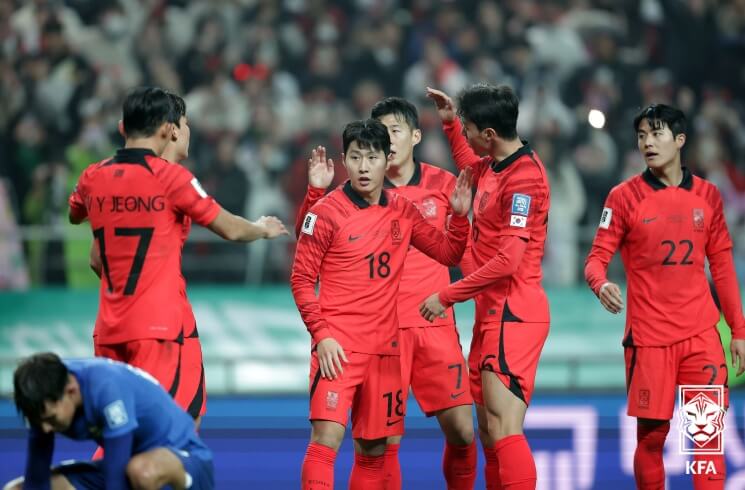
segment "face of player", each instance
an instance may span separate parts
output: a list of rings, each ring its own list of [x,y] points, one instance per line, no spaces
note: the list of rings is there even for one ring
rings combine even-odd
[[[418,128],[412,130],[404,119],[396,116],[395,114],[388,114],[379,118],[380,122],[384,124],[388,130],[391,142],[391,150],[390,163],[392,167],[400,167],[409,164],[413,164],[413,149],[421,140],[421,132]]]
[[[181,115],[180,122],[180,127],[175,127],[176,139],[177,140],[169,142],[161,157],[167,160],[175,162],[180,162],[186,159],[189,153],[190,135],[190,129],[187,117]]]
[[[63,432],[69,428],[74,418],[77,407],[75,401],[74,390],[69,383],[61,399],[55,402],[45,401],[45,411],[41,414],[40,421],[41,430],[46,433],[55,432]]]
[[[639,125],[637,133],[637,141],[639,150],[644,158],[646,165],[653,169],[659,169],[671,165],[680,165],[680,151],[685,142],[685,134],[680,134],[674,137],[671,130],[666,124],[653,127],[647,119],[642,119]]]
[[[475,123],[465,120],[463,123],[463,133],[467,140],[469,145],[478,156],[486,156],[490,154],[489,142],[485,134],[488,129],[484,131],[479,130]]]
[[[385,174],[390,164],[385,154],[382,150],[374,150],[371,148],[361,148],[357,141],[352,141],[349,146],[344,160],[345,166],[351,181],[352,188],[364,198],[370,202],[377,202],[382,191]]]

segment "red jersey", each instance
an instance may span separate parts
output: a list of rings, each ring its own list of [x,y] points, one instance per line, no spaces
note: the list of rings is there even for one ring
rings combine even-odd
[[[429,224],[412,202],[387,190],[383,191],[379,205],[371,206],[354,191],[347,181],[318,202],[304,218],[297,246],[291,279],[291,285],[296,304],[315,344],[325,338],[334,337],[346,351],[373,354],[399,355],[397,336],[398,324],[396,300],[407,254],[410,244],[446,265],[458,264],[464,250],[469,230],[468,217],[452,215],[446,234]],[[317,298],[315,291],[316,279],[320,277],[320,290]]]
[[[705,271],[705,259],[709,259],[712,274],[726,318],[736,338],[745,338],[745,321],[742,314],[741,299],[733,264],[731,239],[724,219],[722,201],[718,189],[706,180],[693,176],[688,169],[683,168],[683,179],[679,187],[668,187],[656,178],[649,169],[615,187],[608,196],[591,250],[586,260],[585,278],[596,295],[607,280],[606,272],[608,264],[619,246],[627,278],[627,307],[624,345],[647,346],[667,346],[695,336],[710,328],[719,321],[720,316],[711,294]]]
[[[98,242],[102,265],[102,274],[99,309],[94,334],[99,344],[110,344],[150,338],[174,340],[193,331],[194,317],[186,297],[185,282],[181,272],[181,251],[191,219],[202,225],[210,224],[220,212],[220,206],[205,193],[194,176],[182,166],[159,158],[149,149],[120,149],[113,158],[91,165],[83,172],[69,200],[71,215],[79,219],[89,218],[94,237]]]
[[[432,294],[441,290],[450,285],[449,269],[414,247],[409,247],[405,262],[397,299],[397,313],[400,328],[452,325],[455,321],[454,313],[451,307],[446,312],[446,318],[437,318],[431,323],[424,320],[419,312],[419,305]],[[427,221],[439,230],[445,230],[448,217],[453,213],[450,204],[450,196],[455,186],[456,178],[450,172],[430,164],[415,162],[415,171],[408,183],[398,187],[386,177],[385,188],[396,194],[404,196],[416,206]],[[296,234],[300,237],[300,229],[304,215],[324,194],[323,190],[309,187],[306,197],[300,209],[296,223]]]
[[[541,265],[546,237],[550,195],[549,185],[543,164],[526,142],[516,152],[499,162],[490,157],[478,157],[471,149],[462,133],[460,121],[456,119],[451,123],[444,123],[443,128],[449,140],[457,168],[472,167],[477,183],[478,190],[474,199],[473,224],[469,259],[472,272],[440,293],[440,299],[445,305],[475,297],[477,322],[496,325],[502,321],[549,322],[550,318],[548,300],[541,284],[542,274]],[[511,237],[517,237],[522,240],[520,251],[516,252]]]

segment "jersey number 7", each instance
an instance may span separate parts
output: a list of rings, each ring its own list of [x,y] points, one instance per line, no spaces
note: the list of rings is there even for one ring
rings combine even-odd
[[[114,229],[115,236],[120,236],[139,237],[137,248],[123,292],[124,295],[133,295],[142,270],[154,229],[153,227],[138,228],[134,227],[118,227]],[[98,240],[102,267],[108,286],[109,293],[114,293],[114,288],[110,276],[107,256],[106,255],[104,226],[93,230],[94,237]]]

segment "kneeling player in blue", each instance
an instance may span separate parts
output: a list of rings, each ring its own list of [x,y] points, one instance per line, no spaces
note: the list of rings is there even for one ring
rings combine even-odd
[[[214,486],[212,454],[196,434],[192,418],[174,403],[169,395],[149,374],[125,364],[101,358],[63,361],[54,353],[40,353],[23,360],[14,373],[14,399],[19,412],[23,414],[30,426],[25,477],[8,484],[5,490],[53,489],[158,489],[168,485],[173,489],[211,490]],[[95,462],[65,464],[50,469],[54,444],[55,432],[76,440],[95,440],[105,451],[105,459]]]

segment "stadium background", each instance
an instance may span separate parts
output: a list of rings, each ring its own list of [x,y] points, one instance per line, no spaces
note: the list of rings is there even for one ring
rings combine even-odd
[[[38,350],[53,350],[67,356],[91,356],[91,331],[97,303],[96,280],[88,267],[89,229],[66,225],[66,199],[80,172],[89,163],[108,156],[122,141],[115,131],[124,92],[136,84],[160,85],[185,95],[192,130],[191,155],[185,163],[226,209],[250,217],[274,213],[290,224],[306,187],[305,166],[310,148],[322,143],[338,156],[341,129],[348,120],[366,117],[373,102],[386,95],[403,95],[418,104],[424,137],[416,152],[419,159],[453,169],[447,146],[423,88],[431,85],[453,94],[476,80],[512,84],[521,96],[519,129],[545,161],[552,186],[552,203],[544,267],[552,310],[552,329],[538,373],[538,396],[526,426],[536,455],[541,489],[632,488],[631,459],[635,429],[623,412],[622,318],[605,313],[581,280],[581,269],[607,192],[616,182],[643,169],[630,122],[635,110],[654,101],[680,106],[691,120],[683,161],[696,173],[716,182],[722,192],[741,285],[745,274],[745,7],[743,0],[529,0],[436,2],[423,0],[261,0],[181,1],[0,0],[0,377],[0,392],[7,398],[15,359]],[[204,347],[210,400],[203,434],[216,452],[218,488],[295,488],[306,440],[308,340],[286,284],[293,251],[292,240],[238,245],[223,243],[203,229],[195,229],[184,252],[184,268]],[[423,418],[414,407],[402,449],[405,488],[440,487],[440,438],[434,422]],[[20,473],[25,452],[24,433],[8,399],[0,400],[0,481]],[[745,488],[744,395],[735,388],[727,438],[730,489]],[[690,488],[672,432],[668,448],[669,488]],[[462,341],[468,347],[473,306],[467,303],[456,309]],[[90,448],[61,442],[58,457],[88,457]],[[340,488],[352,462],[348,441],[336,469]],[[612,263],[611,277],[623,283],[620,263]],[[345,173],[337,164],[337,182]]]

